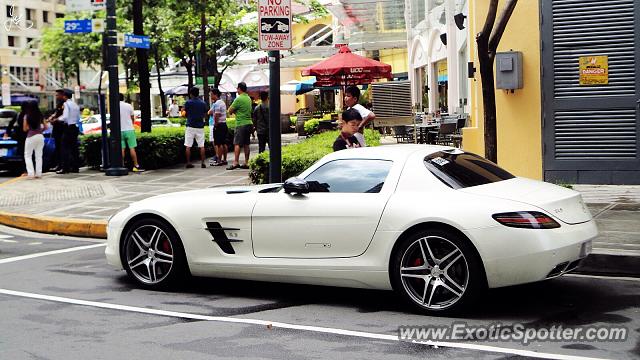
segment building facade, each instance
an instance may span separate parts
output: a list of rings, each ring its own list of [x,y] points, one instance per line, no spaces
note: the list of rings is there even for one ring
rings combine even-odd
[[[523,56],[523,88],[513,91],[496,90],[497,119],[498,163],[516,175],[554,182],[604,184],[640,184],[640,162],[638,140],[640,133],[638,83],[640,67],[640,49],[638,45],[640,30],[640,3],[632,0],[601,1],[539,0],[518,3],[497,51],[520,51]],[[478,72],[475,80],[472,84],[471,125],[463,131],[463,145],[465,149],[484,154],[484,136],[482,98]],[[483,27],[487,11],[487,2],[472,1],[469,7],[469,32],[475,34]],[[477,68],[476,44],[471,42],[471,58]]]

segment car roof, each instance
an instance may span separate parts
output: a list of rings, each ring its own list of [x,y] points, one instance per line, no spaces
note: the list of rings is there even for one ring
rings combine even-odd
[[[347,159],[359,158],[370,159],[400,160],[408,158],[411,155],[417,152],[422,152],[424,156],[443,150],[452,149],[452,147],[445,146],[418,144],[395,144],[393,145],[388,145],[350,149],[338,151],[328,155],[327,154],[328,160]]]

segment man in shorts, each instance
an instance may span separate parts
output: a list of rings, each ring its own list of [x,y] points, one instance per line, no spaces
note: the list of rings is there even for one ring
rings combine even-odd
[[[195,167],[191,163],[191,148],[195,139],[200,151],[201,168],[206,168],[205,161],[204,133],[205,119],[208,109],[207,105],[203,100],[199,98],[199,89],[194,87],[189,90],[190,98],[184,105],[187,118],[185,136],[185,144],[186,168],[191,168]]]
[[[120,100],[119,104],[120,112],[121,134],[121,139],[122,157],[124,161],[125,149],[127,146],[129,149],[130,156],[134,166],[132,170],[134,172],[140,172],[144,171],[139,165],[136,151],[137,141],[133,124],[134,124],[134,110],[132,105],[124,101],[124,96],[121,92],[119,95]]]
[[[227,170],[242,169],[248,169],[248,163],[250,155],[250,141],[253,131],[252,108],[252,101],[246,92],[247,92],[247,85],[243,82],[239,82],[237,88],[238,95],[229,109],[229,114],[236,114],[236,127],[234,135],[234,163],[227,168]],[[241,148],[243,148],[245,162],[241,167],[239,164],[239,160]]]
[[[210,141],[214,146],[215,154],[217,155],[218,161],[209,166],[222,166],[227,165],[227,153],[228,151],[226,141],[228,130],[226,122],[226,115],[227,111],[225,102],[221,99],[221,93],[218,88],[213,88],[211,91],[211,108],[208,113],[210,116]]]

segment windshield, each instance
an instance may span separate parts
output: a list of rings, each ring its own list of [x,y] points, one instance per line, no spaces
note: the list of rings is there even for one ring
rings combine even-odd
[[[457,154],[444,152],[437,152],[426,157],[424,162],[428,170],[441,181],[448,186],[455,189],[463,188],[487,184],[514,178],[515,176],[491,162],[477,155],[470,153],[461,153]]]

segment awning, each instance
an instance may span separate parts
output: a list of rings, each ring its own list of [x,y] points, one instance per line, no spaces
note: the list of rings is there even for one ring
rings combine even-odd
[[[314,84],[316,80],[315,76],[310,78],[302,81],[294,80],[288,82],[280,87],[280,93],[288,95],[300,95],[312,91],[314,88]]]

